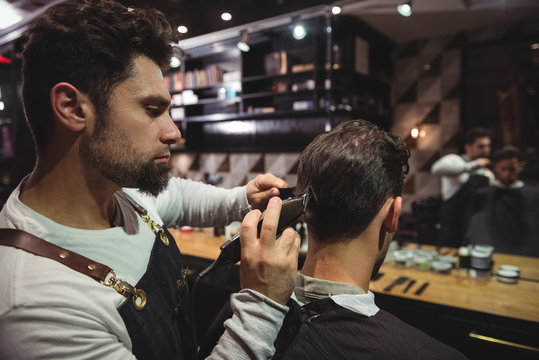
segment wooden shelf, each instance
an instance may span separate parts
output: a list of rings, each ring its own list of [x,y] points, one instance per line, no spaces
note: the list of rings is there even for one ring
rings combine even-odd
[[[244,100],[258,98],[270,97],[279,96],[287,96],[302,95],[312,93],[316,91],[319,91],[321,89],[313,89],[311,90],[292,91],[280,92],[275,92],[271,91],[265,92],[250,93],[242,95],[241,98]]]
[[[291,72],[283,74],[272,74],[274,75],[267,74],[255,75],[241,78],[242,83],[274,79],[282,79],[299,77],[303,77],[308,75],[312,75],[321,70],[313,69],[313,70],[298,72],[295,73]]]
[[[242,120],[272,119],[288,118],[294,117],[323,116],[328,114],[322,109],[311,109],[313,110],[283,111],[278,111],[267,113],[220,113],[196,116],[185,117],[182,121],[195,122],[210,122],[219,121]]]
[[[300,42],[290,38],[288,25],[277,26],[267,31],[250,33],[251,49],[248,53],[238,52],[235,41],[223,42],[219,52],[215,52],[214,46],[210,43],[189,50],[183,65],[184,69],[199,69],[212,65],[234,74],[219,83],[210,86],[187,88],[197,94],[199,101],[192,104],[174,105],[173,108],[185,109],[184,116],[181,120],[187,139],[185,150],[194,149],[207,151],[212,147],[226,150],[246,147],[263,151],[275,147],[295,147],[293,151],[299,150],[325,129],[328,122],[335,124],[351,118],[365,118],[387,129],[390,120],[390,91],[389,84],[376,78],[381,74],[391,73],[390,53],[380,52],[379,42],[367,32],[363,33],[355,26],[359,20],[353,18],[347,26],[339,25],[341,16],[331,18],[332,27],[335,31],[330,38],[325,31],[327,25],[325,17],[313,17],[307,21],[311,29],[307,38]],[[369,69],[373,75],[355,74],[355,40],[358,35],[373,45],[370,49],[372,65]],[[225,127],[213,122],[254,121],[246,134],[225,131]],[[341,49],[339,60],[341,68],[337,70],[325,68],[329,60],[326,49],[333,49],[334,44]],[[235,98],[222,100],[217,98],[219,88],[233,85],[237,92]],[[342,104],[355,104],[355,108],[329,110],[327,104]],[[297,101],[308,101],[309,110],[292,110]],[[298,134],[292,138],[283,139],[283,133],[289,130]],[[266,113],[252,113],[247,110],[273,110],[277,111]],[[368,107],[365,99],[373,99],[376,107]],[[331,80],[332,88],[326,90],[327,80]],[[288,73],[269,73],[277,69]],[[277,87],[286,91],[281,92],[271,91]],[[270,54],[278,54],[274,60]],[[300,71],[290,72],[292,68]]]
[[[221,103],[226,105],[231,104],[233,104],[241,101],[241,97],[237,96],[237,97],[226,99],[211,98],[203,99],[198,100],[197,103],[187,104],[177,105],[173,105],[170,107],[175,108],[183,108],[191,106],[196,106],[212,104],[217,104]]]

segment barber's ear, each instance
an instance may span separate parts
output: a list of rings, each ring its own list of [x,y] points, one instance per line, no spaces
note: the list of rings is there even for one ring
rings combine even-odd
[[[61,82],[52,87],[50,95],[51,109],[56,119],[66,128],[74,132],[80,132],[87,126],[87,122],[92,108],[88,96],[82,93],[74,86],[66,82]]]
[[[393,200],[387,213],[383,223],[385,230],[389,233],[394,233],[397,229],[398,223],[398,219],[400,215],[402,208],[402,197],[398,196],[393,199]]]

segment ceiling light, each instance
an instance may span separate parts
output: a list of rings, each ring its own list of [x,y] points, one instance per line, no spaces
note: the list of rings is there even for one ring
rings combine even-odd
[[[419,127],[414,127],[413,129],[412,127],[410,134],[413,139],[417,139],[420,133],[419,129],[417,128]]]
[[[250,49],[250,47],[248,43],[248,34],[247,29],[245,29],[241,31],[241,38],[239,42],[237,44],[238,49],[242,51],[243,52],[248,52]]]
[[[170,67],[173,68],[177,68],[181,65],[181,61],[179,57],[177,56],[172,56],[170,60]]]
[[[292,34],[295,40],[301,40],[306,37],[307,32],[305,27],[303,23],[299,20],[299,16],[297,16],[293,18],[292,23]]]
[[[412,15],[412,3],[411,1],[407,1],[403,3],[402,3],[397,6],[397,10],[399,14],[405,17],[408,17]]]
[[[223,12],[221,15],[221,19],[224,21],[230,21],[232,19],[232,15],[228,12]]]
[[[331,11],[333,15],[337,15],[341,13],[342,10],[341,7],[336,5],[332,7]]]
[[[186,26],[180,25],[182,26],[178,26],[177,30],[179,31],[177,32],[184,34],[188,32],[188,28]]]

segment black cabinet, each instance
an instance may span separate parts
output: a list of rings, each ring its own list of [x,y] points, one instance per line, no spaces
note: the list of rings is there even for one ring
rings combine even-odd
[[[539,323],[489,314],[452,307],[398,297],[381,293],[376,293],[376,304],[381,308],[391,313],[407,323],[421,330],[431,336],[459,350],[471,360],[488,359],[537,359]]]
[[[303,20],[308,33],[302,40],[292,38],[289,24],[249,34],[250,52],[241,52],[236,46],[240,37],[187,49],[181,67],[165,76],[173,98],[172,118],[180,124],[188,150],[233,151],[299,151],[317,135],[346,119],[363,118],[388,128],[391,114],[390,99],[391,57],[392,43],[355,18],[322,16]]]

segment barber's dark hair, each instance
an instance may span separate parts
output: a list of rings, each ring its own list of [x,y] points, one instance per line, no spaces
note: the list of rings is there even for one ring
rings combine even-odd
[[[466,131],[464,138],[464,144],[470,145],[474,143],[476,139],[486,137],[491,137],[491,134],[489,130],[484,128],[479,127],[475,127]]]
[[[296,193],[303,193],[311,187],[316,197],[309,204],[306,214],[306,221],[309,229],[320,242],[334,236],[341,236],[347,238],[356,237],[364,231],[374,218],[388,198],[401,195],[404,179],[409,170],[408,160],[410,152],[401,137],[392,135],[365,120],[352,120],[342,123],[331,131],[318,136],[305,149],[300,157]]]
[[[493,163],[496,163],[502,160],[512,159],[515,158],[519,161],[523,161],[524,160],[524,156],[522,152],[517,148],[513,146],[505,146],[497,151],[492,155],[492,159]]]
[[[171,27],[163,13],[153,9],[136,9],[126,7],[113,0],[77,0],[60,3],[48,9],[34,21],[25,35],[27,40],[23,52],[23,84],[22,88],[23,100],[26,116],[38,150],[51,141],[53,127],[52,114],[50,104],[50,92],[53,86],[60,82],[68,82],[90,97],[98,111],[105,114],[108,107],[108,98],[112,89],[120,82],[128,78],[132,72],[134,55],[145,55],[154,60],[162,69],[166,68],[175,50],[171,44],[179,40],[179,34]]]

